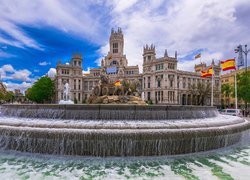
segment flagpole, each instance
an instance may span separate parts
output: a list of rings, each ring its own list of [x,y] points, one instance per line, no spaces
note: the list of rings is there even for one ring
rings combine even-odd
[[[212,74],[212,78],[211,82],[212,80],[212,84],[211,97],[211,106],[213,106],[213,82],[214,76],[214,72]],[[213,69],[211,70],[215,71]],[[211,67],[213,68],[213,66]]]
[[[238,109],[237,96],[237,68],[235,65],[235,109]]]

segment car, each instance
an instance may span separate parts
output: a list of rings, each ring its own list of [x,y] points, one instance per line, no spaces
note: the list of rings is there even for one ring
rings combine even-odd
[[[237,116],[242,117],[242,114],[240,109],[223,109],[219,112],[222,114],[227,115]]]

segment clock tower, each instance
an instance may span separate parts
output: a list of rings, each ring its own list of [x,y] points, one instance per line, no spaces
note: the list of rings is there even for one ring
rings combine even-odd
[[[105,73],[113,76],[116,75],[120,77],[124,76],[124,69],[128,66],[128,62],[126,58],[126,55],[124,55],[124,38],[123,33],[121,28],[118,28],[116,32],[112,27],[110,38],[109,41],[109,51],[106,57],[102,60],[102,64],[103,72],[107,72]]]

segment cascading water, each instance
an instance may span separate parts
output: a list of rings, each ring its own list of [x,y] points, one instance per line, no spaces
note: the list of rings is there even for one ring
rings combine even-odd
[[[64,155],[101,156],[152,156],[189,153],[211,150],[232,145],[240,141],[242,137],[242,132],[250,128],[250,123],[242,118],[229,116],[218,115],[216,109],[211,107],[162,106],[112,105],[5,105],[1,108],[0,127],[0,150],[14,150],[23,152]]]

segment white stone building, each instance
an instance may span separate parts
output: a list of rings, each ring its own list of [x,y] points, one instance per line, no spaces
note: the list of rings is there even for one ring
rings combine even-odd
[[[204,84],[211,84],[211,78],[201,78],[200,71],[209,68],[203,63],[195,66],[195,72],[190,72],[177,70],[177,51],[174,57],[169,57],[166,49],[164,55],[164,57],[156,58],[155,46],[151,45],[146,45],[143,49],[143,69],[142,73],[139,73],[139,66],[128,66],[128,61],[123,51],[124,49],[124,37],[121,29],[119,27],[117,31],[111,30],[111,33],[109,41],[110,49],[108,53],[101,62],[101,67],[90,69],[90,74],[82,74],[82,65],[83,59],[81,55],[77,54],[73,56],[69,64],[63,64],[59,61],[56,68],[57,69],[56,82],[56,100],[57,102],[61,100],[63,96],[63,86],[65,82],[68,82],[71,88],[71,99],[76,100],[80,103],[84,102],[89,97],[92,92],[92,88],[99,83],[101,73],[102,74],[108,74],[111,81],[126,79],[130,81],[139,80],[141,83],[140,91],[143,92],[145,100],[151,101],[155,104],[170,104],[191,105],[195,105],[199,104],[200,95],[199,91],[191,88],[193,84],[203,83]],[[212,64],[215,70],[214,83],[214,105],[220,105],[220,67],[213,62]],[[204,105],[210,105],[211,94],[210,91],[204,100]]]

